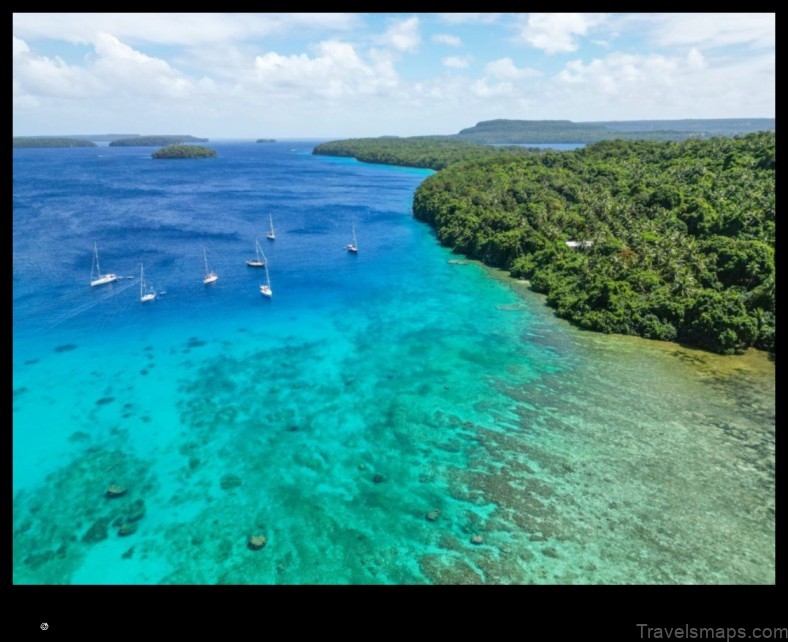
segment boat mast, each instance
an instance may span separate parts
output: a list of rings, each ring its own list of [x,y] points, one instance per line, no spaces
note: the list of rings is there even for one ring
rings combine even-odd
[[[94,254],[95,258],[96,270],[98,274],[98,277],[101,278],[101,275],[99,261],[97,249],[97,244],[98,243],[94,242]]]

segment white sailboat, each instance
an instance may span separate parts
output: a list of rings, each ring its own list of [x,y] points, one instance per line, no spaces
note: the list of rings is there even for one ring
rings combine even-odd
[[[146,288],[143,265],[141,262],[140,285],[140,301],[144,303],[156,299],[156,294],[154,288],[150,287]]]
[[[94,253],[93,262],[91,270],[91,278],[90,285],[95,286],[113,282],[119,278],[115,273],[109,273],[102,275],[100,270],[97,245],[94,241]]]
[[[275,240],[275,236],[273,224],[272,219],[272,217],[269,213],[270,230],[267,234],[267,238],[270,240]]]
[[[264,267],[266,263],[264,260],[261,260],[260,255],[262,254],[262,250],[260,246],[258,241],[256,239],[256,258],[252,260],[252,259],[246,261],[246,265],[250,267]]]
[[[260,284],[260,291],[262,295],[268,297],[272,297],[272,292],[270,284],[270,279],[267,264],[267,260],[264,254],[263,255],[264,264],[266,276],[266,284]]]
[[[348,244],[346,247],[347,251],[353,253],[358,253],[358,249],[354,226],[353,225],[352,233],[353,239],[352,243]]]
[[[205,275],[203,280],[204,284],[208,284],[213,283],[218,280],[218,275],[213,271],[209,270],[207,259],[207,253],[204,247],[205,269]]]

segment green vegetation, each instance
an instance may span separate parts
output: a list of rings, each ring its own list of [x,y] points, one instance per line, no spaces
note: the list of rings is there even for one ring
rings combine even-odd
[[[183,143],[188,142],[208,142],[208,138],[199,138],[188,135],[152,135],[148,136],[135,136],[128,138],[113,140],[108,146],[159,146]]]
[[[689,140],[681,143],[606,141],[576,151],[513,155],[505,154],[455,164],[425,180],[415,192],[414,215],[436,227],[440,242],[463,254],[509,270],[513,276],[530,279],[532,289],[547,294],[547,302],[560,316],[598,332],[631,334],[661,340],[675,340],[728,354],[750,346],[774,351],[775,315],[775,133],[764,132],[731,139]],[[566,241],[590,241],[592,246],[569,249]]]
[[[69,135],[65,137],[83,140],[87,140],[95,142],[111,142],[118,139],[135,137],[139,134],[100,134],[88,135],[81,134],[77,135]]]
[[[60,137],[36,136],[32,137],[13,137],[13,148],[48,148],[81,147],[96,147],[95,143],[88,140]]]
[[[620,121],[576,123],[566,120],[535,121],[502,119],[478,122],[474,127],[462,129],[456,137],[463,140],[487,144],[590,143],[612,139],[678,141],[694,138],[707,138],[713,136],[728,136],[775,129],[775,119],[759,119],[702,119],[647,121]]]
[[[383,137],[351,139],[321,143],[314,148],[313,154],[349,157],[353,157],[363,162],[425,168],[440,170],[456,162],[504,156],[521,156],[540,152],[521,147],[508,147],[494,148],[449,137],[433,136],[400,138],[388,136]]]
[[[215,157],[217,154],[215,150],[207,147],[196,145],[179,145],[170,145],[158,150],[152,154],[152,158],[159,159],[173,159],[196,158],[204,158]]]
[[[259,139],[255,142],[258,143],[274,143],[277,141],[274,139]]]

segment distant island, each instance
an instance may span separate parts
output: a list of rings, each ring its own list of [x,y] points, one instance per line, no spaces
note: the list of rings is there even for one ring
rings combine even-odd
[[[623,121],[575,122],[567,120],[515,120],[499,119],[479,122],[475,126],[461,130],[455,137],[463,140],[486,144],[538,144],[561,143],[591,143],[609,139],[679,141],[694,138],[708,138],[716,136],[730,136],[756,132],[775,130],[775,118],[751,118],[747,119],[702,119]]]
[[[177,144],[164,147],[151,154],[153,159],[176,159],[199,158],[204,158],[217,157],[216,150],[207,147],[196,145],[186,145]]]
[[[456,162],[496,157],[502,154],[518,155],[540,153],[544,151],[517,146],[495,147],[444,136],[421,136],[401,138],[393,136],[382,136],[378,138],[366,138],[350,139],[321,143],[314,148],[312,154],[319,155],[353,157],[363,162],[433,169],[440,170]]]
[[[274,139],[259,139],[255,142],[258,143],[274,143],[277,141]]]
[[[24,137],[13,137],[13,148],[62,148],[85,147],[96,147],[97,145],[89,140],[63,137],[37,136],[28,136]]]
[[[208,142],[209,138],[200,138],[188,135],[148,135],[144,136],[135,136],[128,138],[113,140],[108,146],[159,146],[186,143]]]
[[[577,123],[567,120],[551,120],[537,121],[500,119],[480,122],[473,127],[461,130],[458,134],[404,137],[387,135],[374,138],[360,138],[331,141],[319,144],[313,150],[313,154],[354,157],[359,161],[440,170],[456,162],[492,157],[502,152],[510,154],[537,153],[545,150],[527,145],[558,143],[588,144],[611,139],[634,140],[679,141],[695,139],[707,139],[719,136],[729,137],[762,131],[775,131],[775,119],[752,118],[748,119],[706,119],[635,121],[616,121]]]
[[[110,142],[119,139],[136,137],[140,134],[98,134],[88,135],[84,134],[72,135],[65,135],[66,138],[72,138],[80,140],[87,140],[95,142]]]

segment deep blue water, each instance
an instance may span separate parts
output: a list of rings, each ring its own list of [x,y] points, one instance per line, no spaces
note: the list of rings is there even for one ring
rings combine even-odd
[[[14,149],[13,239],[14,405],[14,582],[30,584],[476,583],[770,583],[774,581],[774,368],[761,352],[727,359],[665,343],[579,332],[554,316],[527,287],[440,248],[431,230],[411,217],[413,190],[430,172],[312,155],[308,140],[262,144],[218,141],[216,159],[153,161],[150,148]],[[258,238],[269,260],[273,300],[260,296],[262,273],[243,264],[253,253]],[[94,288],[89,287],[93,242],[98,244],[102,271],[137,277]],[[148,305],[139,303],[139,263],[161,296]],[[203,248],[220,281],[203,285]],[[248,538],[266,536],[266,548],[250,551]],[[129,489],[119,498],[104,496],[113,483]],[[355,225],[359,255],[345,252]],[[264,239],[271,213],[278,238]]]

